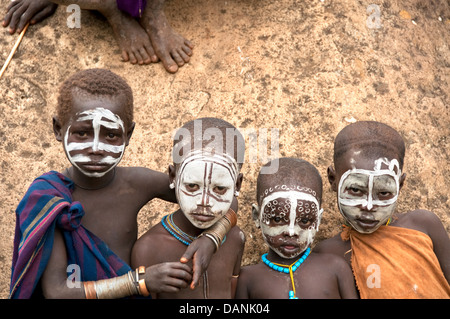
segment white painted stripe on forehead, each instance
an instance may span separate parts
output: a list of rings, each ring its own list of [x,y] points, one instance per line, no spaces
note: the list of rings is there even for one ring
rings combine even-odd
[[[205,152],[201,150],[197,150],[188,153],[184,158],[180,167],[180,172],[182,172],[187,164],[193,161],[199,160],[205,162],[218,163],[216,164],[222,165],[228,168],[232,177],[235,182],[239,171],[238,169],[238,165],[235,159],[229,155],[225,153],[218,154],[216,153],[213,155],[208,152]]]
[[[78,118],[77,121],[84,121],[91,120],[99,122],[99,124],[109,128],[118,128],[117,125],[119,125],[123,130],[123,122],[120,117],[109,110],[104,108],[95,108],[97,109],[88,110],[78,113],[81,117]],[[109,120],[110,121],[102,121],[102,118]]]

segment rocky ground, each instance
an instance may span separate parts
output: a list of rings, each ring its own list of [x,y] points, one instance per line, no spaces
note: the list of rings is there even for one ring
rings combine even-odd
[[[15,219],[14,210],[33,179],[48,170],[63,170],[68,164],[61,146],[54,138],[51,126],[59,85],[71,74],[82,69],[96,67],[110,69],[126,79],[134,91],[136,129],[121,166],[143,166],[166,172],[171,159],[171,133],[186,121],[205,116],[221,117],[246,132],[278,129],[280,155],[304,158],[317,166],[324,179],[323,219],[317,241],[338,234],[341,223],[335,200],[326,180],[326,170],[332,161],[332,148],[334,137],[343,127],[356,120],[377,120],[396,128],[406,140],[407,152],[404,170],[408,176],[399,200],[399,210],[403,212],[418,208],[435,211],[450,234],[449,198],[450,174],[449,158],[450,120],[449,116],[450,52],[450,7],[446,0],[276,0],[202,0],[192,1],[170,0],[167,5],[166,12],[174,28],[195,44],[194,54],[190,63],[174,74],[167,73],[160,63],[146,66],[137,66],[121,62],[119,51],[107,21],[98,14],[81,11],[81,29],[68,29],[66,7],[59,7],[53,16],[42,23],[29,28],[0,85],[0,297],[8,297]],[[251,205],[255,200],[256,175],[265,158],[247,159],[242,171],[245,179],[239,200],[240,204],[238,225],[244,230],[247,240],[243,264],[256,263],[266,248],[251,219]],[[177,207],[156,199],[147,205],[139,215],[140,234]],[[0,28],[0,64],[6,59],[17,37]],[[0,12],[4,11],[10,1],[0,0]]]

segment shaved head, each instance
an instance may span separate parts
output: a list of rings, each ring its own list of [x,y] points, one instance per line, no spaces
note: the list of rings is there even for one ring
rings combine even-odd
[[[188,153],[195,150],[207,151],[213,153],[220,153],[227,154],[237,162],[240,169],[244,161],[245,149],[245,141],[242,135],[237,128],[230,123],[221,119],[206,117],[193,120],[186,123],[176,132],[173,141],[173,149],[172,156],[175,164],[179,164]]]
[[[263,166],[271,166],[273,161],[278,161],[279,168],[275,174],[259,174],[257,181],[257,201],[259,205],[262,199],[265,195],[265,190],[272,188],[278,185],[285,185],[290,188],[294,187],[302,187],[311,189],[314,193],[313,195],[318,201],[320,204],[322,196],[322,179],[317,169],[310,163],[304,160],[295,158],[283,157],[284,158],[279,158],[267,163]]]
[[[347,151],[351,150],[362,150],[362,153],[369,158],[378,158],[390,155],[389,157],[398,159],[401,168],[402,168],[405,154],[405,144],[403,139],[397,131],[388,125],[379,122],[371,121],[361,121],[349,125],[340,131],[336,137],[334,145],[334,160],[335,166]]]

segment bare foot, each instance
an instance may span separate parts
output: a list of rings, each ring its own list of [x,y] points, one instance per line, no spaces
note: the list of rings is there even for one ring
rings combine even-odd
[[[158,62],[158,58],[154,51],[147,33],[145,31],[140,25],[137,20],[133,19],[129,14],[120,11],[117,7],[116,0],[110,0],[105,3],[104,7],[99,10],[108,20],[113,30],[117,42],[122,52],[121,55],[123,61],[129,61],[133,64],[139,63],[140,64],[148,64],[154,62]]]
[[[35,24],[41,21],[50,16],[56,11],[57,5],[49,1],[45,0],[15,0],[8,5],[7,12],[2,23],[3,27],[9,26],[9,33],[12,34],[17,31],[19,34],[28,22],[31,24]]]
[[[150,38],[156,54],[162,62],[166,70],[171,73],[175,73],[178,69],[180,67],[189,62],[192,55],[193,44],[189,41],[174,31],[169,24],[162,7],[164,0],[153,0],[148,3],[140,22],[143,27],[147,32]]]

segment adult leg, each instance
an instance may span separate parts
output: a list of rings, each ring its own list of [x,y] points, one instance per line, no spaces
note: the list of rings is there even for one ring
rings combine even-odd
[[[116,0],[82,0],[75,3],[83,9],[100,11],[99,12],[106,17],[113,30],[117,42],[121,50],[122,59],[125,61],[129,61],[133,64],[137,63],[142,64],[146,64],[159,61],[154,51],[149,38],[144,29],[139,25],[138,21],[133,18],[128,14],[121,11],[117,8]],[[51,0],[54,2],[59,4],[68,5],[72,4],[74,0]]]
[[[165,0],[149,0],[142,16],[140,23],[147,32],[150,38],[156,54],[162,62],[166,70],[172,73],[176,72],[178,68],[189,62],[193,47],[192,43],[174,31],[169,24],[163,10]]]

